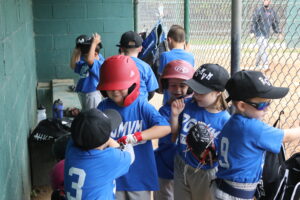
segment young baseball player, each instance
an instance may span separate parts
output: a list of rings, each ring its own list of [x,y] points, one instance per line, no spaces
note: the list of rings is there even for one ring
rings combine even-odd
[[[111,137],[118,140],[119,143],[125,144],[130,143],[134,145],[135,161],[130,168],[127,174],[117,179],[117,190],[116,194],[117,200],[135,200],[137,199],[150,200],[150,191],[158,190],[158,179],[157,172],[151,139],[161,138],[170,132],[170,126],[166,119],[160,115],[156,109],[143,98],[139,96],[140,78],[138,69],[134,61],[129,56],[117,55],[109,58],[104,62],[101,71],[100,84],[99,82],[98,88],[101,92],[103,96],[108,97],[99,104],[98,109],[102,110],[107,109],[114,109],[120,113],[123,119],[121,124],[116,130],[111,132]]]
[[[100,68],[104,60],[104,59],[100,53],[101,43],[101,39],[99,34],[95,33],[92,37],[88,37],[84,35],[77,37],[76,42],[76,46],[74,50],[71,58],[70,65],[74,72],[80,75],[80,79],[78,81],[75,89],[79,96],[82,107],[82,111],[88,110],[92,108],[96,108],[102,99],[100,92],[96,88],[99,82],[99,74]]]
[[[300,127],[291,129],[286,129],[282,130],[271,126],[261,121],[266,114],[272,99],[278,99],[284,97],[288,92],[289,88],[274,87],[266,77],[261,72],[255,71],[239,71],[232,76],[226,85],[226,89],[229,93],[229,97],[236,109],[236,113],[231,117],[222,130],[219,141],[218,150],[219,168],[218,166],[217,178],[214,182],[211,188],[215,199],[227,199],[231,200],[244,199],[253,199],[257,184],[261,176],[264,162],[264,156],[266,151],[275,153],[279,153],[282,142],[289,142],[300,138]]]
[[[154,73],[151,68],[147,63],[142,60],[138,58],[138,54],[141,52],[142,48],[142,44],[143,40],[140,35],[135,32],[131,31],[128,31],[123,34],[120,40],[120,44],[117,45],[120,49],[121,54],[128,56],[129,56],[133,59],[137,66],[140,73],[140,96],[145,97],[146,100],[150,100],[154,95],[156,89],[158,89],[158,83]]]
[[[191,78],[192,78],[195,71],[192,65],[187,62],[180,60],[175,60],[168,63],[165,68],[160,80],[162,87],[168,91],[171,97],[169,101],[159,109],[160,114],[164,117],[169,121],[171,114],[171,102],[176,99],[180,98],[184,98],[191,97],[192,90],[183,82]],[[176,149],[176,145],[171,141],[172,135],[171,133],[159,139],[158,143],[158,147],[155,151],[155,156],[159,179],[159,183],[160,187],[159,191],[154,192],[154,199],[157,200],[165,199],[166,200],[173,200],[174,198],[173,192],[174,184],[173,178],[174,166],[174,160]]]
[[[114,110],[106,110],[102,112],[97,109],[92,109],[81,113],[73,120],[71,127],[71,139],[67,145],[64,174],[64,185],[67,199],[106,199],[111,200],[115,199],[114,190],[115,192],[115,179],[127,173],[130,165],[134,160],[134,154],[132,145],[125,145],[126,152],[119,149],[119,144],[110,137],[110,132],[116,129],[120,124],[122,119],[118,112]]]
[[[168,63],[174,60],[183,60],[189,63],[193,66],[194,66],[194,57],[192,53],[185,51],[186,42],[185,39],[185,32],[184,28],[178,25],[172,25],[167,35],[167,40],[170,51],[163,52],[160,56],[160,62],[159,66],[158,73],[160,76],[163,72],[163,70]],[[165,104],[169,99],[168,92],[165,90],[163,91],[164,95],[163,104]]]
[[[177,140],[177,151],[178,153],[175,158],[174,175],[174,200],[197,199],[211,199],[211,194],[209,188],[211,180],[215,178],[215,174],[217,169],[217,161],[211,164],[207,164],[203,165],[187,148],[186,137],[191,127],[198,123],[206,124],[214,138],[217,138],[219,133],[231,115],[226,111],[227,105],[223,97],[223,92],[225,89],[225,85],[229,78],[228,72],[222,67],[216,64],[204,64],[198,68],[194,74],[192,79],[187,80],[186,83],[194,92],[193,98],[186,103],[181,99],[174,101],[171,106],[171,126],[174,139]]]

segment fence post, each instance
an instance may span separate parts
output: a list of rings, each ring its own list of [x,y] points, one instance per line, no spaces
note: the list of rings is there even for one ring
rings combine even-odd
[[[138,32],[138,0],[134,0],[134,6],[133,4],[134,8],[134,31],[137,32]]]
[[[190,34],[190,0],[184,0],[184,27],[186,34],[186,41],[189,42]]]
[[[241,39],[241,31],[242,11],[242,1],[240,0],[232,0],[232,13],[231,35],[231,75],[240,70],[240,59],[241,51],[240,53]]]

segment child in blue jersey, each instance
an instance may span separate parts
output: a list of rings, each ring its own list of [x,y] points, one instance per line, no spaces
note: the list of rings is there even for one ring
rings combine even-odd
[[[132,145],[126,145],[125,152],[118,148],[119,144],[110,137],[110,132],[116,129],[120,124],[122,119],[118,112],[114,110],[106,110],[102,112],[97,109],[92,109],[81,113],[73,120],[71,127],[71,138],[67,146],[66,155],[64,166],[64,186],[67,199],[75,199],[82,200],[97,199],[115,200],[115,179],[127,173],[131,164],[134,160],[134,154]]]
[[[140,73],[140,96],[145,97],[146,100],[150,100],[154,95],[156,89],[158,89],[158,83],[154,73],[151,68],[149,64],[138,58],[138,54],[141,52],[142,48],[142,44],[143,40],[140,35],[135,32],[131,31],[128,31],[123,34],[120,40],[120,44],[116,45],[120,48],[120,53],[124,55],[129,56],[135,61],[136,65],[137,66]]]
[[[173,135],[173,140],[177,140],[177,154],[175,158],[174,175],[174,199],[179,200],[202,199],[207,200],[211,199],[211,194],[209,188],[211,180],[215,178],[215,174],[217,170],[217,161],[210,165],[211,164],[202,165],[199,161],[187,148],[186,137],[190,129],[198,122],[204,123],[208,127],[210,132],[214,137],[216,142],[217,137],[224,125],[228,120],[230,116],[226,109],[227,109],[227,105],[223,96],[223,92],[225,89],[225,85],[229,78],[228,72],[222,67],[216,64],[204,64],[198,68],[194,74],[192,79],[187,80],[186,83],[194,92],[193,98],[186,103],[181,99],[174,101],[171,106],[171,127]]]
[[[167,40],[170,51],[163,52],[160,56],[159,59],[160,59],[158,73],[160,75],[162,74],[165,67],[168,63],[174,60],[183,60],[189,63],[193,66],[194,66],[194,57],[192,53],[186,51],[185,49],[186,45],[185,36],[185,32],[184,28],[178,25],[172,25],[167,35]],[[165,90],[163,91],[162,91],[164,95],[163,104],[165,104],[169,99],[170,98],[167,91]]]
[[[153,149],[151,139],[161,138],[170,132],[170,126],[166,119],[159,114],[158,111],[143,98],[139,96],[140,78],[138,69],[134,61],[129,56],[117,55],[109,58],[102,64],[100,81],[98,88],[101,92],[103,96],[108,97],[99,104],[98,109],[102,110],[109,109],[114,109],[120,113],[122,117],[122,123],[116,130],[111,132],[111,137],[124,144],[130,143],[134,145],[135,161],[131,166],[128,173],[116,180],[117,188],[116,196],[118,200],[135,200],[137,199],[150,200],[151,196],[151,191],[158,190],[158,178]]]
[[[78,81],[75,89],[78,93],[83,111],[88,110],[92,108],[96,108],[102,99],[100,92],[96,88],[99,82],[99,74],[100,68],[104,60],[104,59],[100,53],[101,43],[101,39],[99,34],[95,33],[92,37],[88,37],[84,35],[77,37],[76,42],[76,47],[73,52],[70,63],[70,65],[74,72],[80,75],[80,79]]]
[[[275,153],[279,153],[282,142],[289,142],[300,138],[300,127],[291,129],[282,130],[271,126],[261,121],[268,111],[271,99],[278,99],[284,97],[288,92],[288,88],[274,87],[262,73],[257,71],[239,71],[232,76],[226,85],[226,89],[229,93],[229,97],[236,109],[235,113],[225,125],[221,132],[221,136],[217,147],[219,164],[216,181],[214,181],[211,189],[215,199],[227,199],[232,200],[253,199],[256,188],[262,173],[265,152],[267,151]]]
[[[169,121],[171,114],[171,104],[173,100],[180,98],[185,98],[190,97],[192,92],[190,88],[184,83],[184,81],[192,78],[195,71],[192,65],[187,62],[180,60],[175,60],[170,62],[169,62],[165,68],[160,80],[162,87],[168,91],[171,97],[169,101],[159,109],[160,114],[164,117]],[[155,155],[157,168],[158,172],[160,189],[154,192],[154,200],[174,200],[173,193],[174,183],[173,179],[174,165],[174,159],[176,151],[176,145],[171,141],[172,135],[170,132],[169,134],[159,139],[158,143],[158,147],[155,151]]]

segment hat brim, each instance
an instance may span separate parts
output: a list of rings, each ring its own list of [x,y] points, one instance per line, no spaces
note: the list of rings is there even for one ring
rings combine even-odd
[[[191,89],[192,87],[192,90],[199,94],[206,94],[211,92],[214,91],[214,90],[207,87],[201,84],[195,80],[194,79],[190,79],[184,82],[187,84]]]
[[[120,114],[115,110],[111,109],[106,109],[108,110],[104,110],[103,112],[110,120],[110,127],[112,131],[113,131],[118,128],[122,121],[122,118]]]
[[[279,87],[273,87],[272,89],[265,93],[261,95],[258,96],[262,98],[273,99],[277,99],[282,98],[287,95],[287,94],[289,90],[289,88]]]

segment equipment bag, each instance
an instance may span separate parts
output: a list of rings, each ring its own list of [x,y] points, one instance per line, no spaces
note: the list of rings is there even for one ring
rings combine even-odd
[[[166,38],[165,32],[164,32],[162,24],[160,20],[157,23],[146,38],[143,42],[142,45],[143,49],[142,50],[139,54],[138,57],[150,65],[152,69],[155,74],[157,73],[155,69],[153,69],[154,63],[154,57],[158,48],[159,44],[165,40]]]

